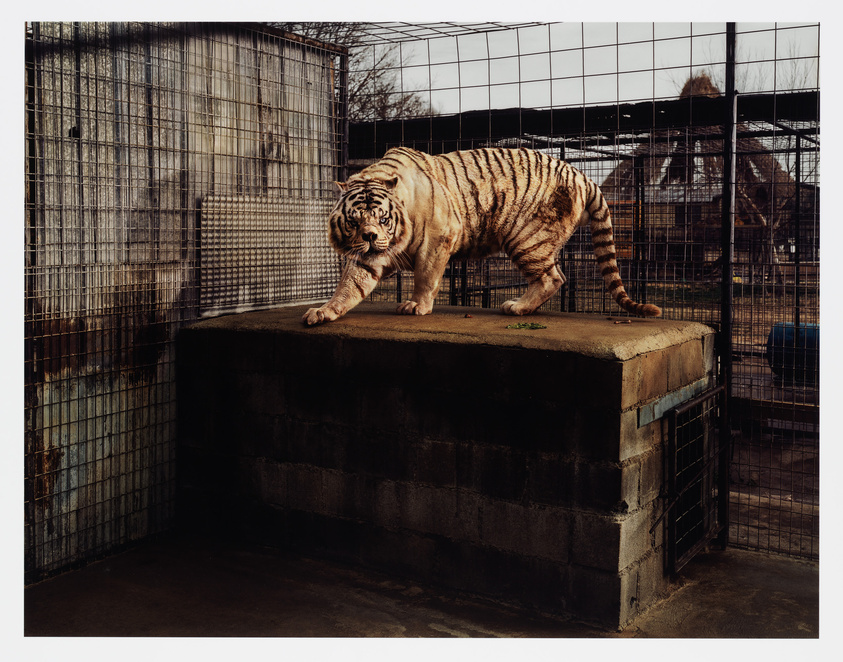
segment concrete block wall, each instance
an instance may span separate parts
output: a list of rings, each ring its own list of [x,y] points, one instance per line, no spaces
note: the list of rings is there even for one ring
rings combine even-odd
[[[648,533],[662,509],[664,421],[652,414],[667,395],[703,385],[713,372],[712,331],[698,324],[648,320],[619,325],[603,317],[550,314],[531,317],[548,328],[534,331],[505,329],[513,321],[493,311],[441,307],[425,318],[394,316],[391,306],[364,304],[336,323],[309,329],[300,326],[301,307],[206,320],[182,331],[179,340],[179,514],[183,523],[272,544],[298,547],[456,589],[619,627],[651,604],[666,587],[662,527]]]

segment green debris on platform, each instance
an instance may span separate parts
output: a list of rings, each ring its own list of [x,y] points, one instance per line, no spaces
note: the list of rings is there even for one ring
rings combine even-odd
[[[532,322],[522,322],[520,323],[512,324],[507,326],[506,328],[511,329],[527,329],[531,330],[538,329],[543,329],[547,328],[546,326],[538,323]]]

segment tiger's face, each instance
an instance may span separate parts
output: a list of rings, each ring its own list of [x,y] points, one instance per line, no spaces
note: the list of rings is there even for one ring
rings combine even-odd
[[[335,248],[344,255],[360,259],[372,259],[389,253],[400,236],[406,214],[403,205],[392,194],[398,179],[385,180],[351,177],[347,183],[338,183],[343,193],[332,214],[330,221],[331,230],[330,239]]]

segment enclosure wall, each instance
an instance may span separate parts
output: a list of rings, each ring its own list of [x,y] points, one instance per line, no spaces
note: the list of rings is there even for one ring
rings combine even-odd
[[[391,147],[404,146],[435,154],[464,149],[496,147],[536,149],[570,162],[600,185],[610,207],[621,278],[633,300],[662,306],[666,318],[700,321],[720,329],[724,309],[732,321],[720,343],[723,374],[728,375],[730,423],[735,443],[731,472],[732,542],[745,546],[811,558],[818,557],[819,425],[819,25],[815,23],[738,23],[731,32],[725,23],[559,23],[490,32],[397,41],[393,63],[403,93],[417,96],[426,110],[350,124],[350,165],[362,169]],[[526,291],[526,281],[503,253],[481,261],[454,261],[447,270],[437,303],[496,307]],[[542,309],[623,315],[605,291],[588,231],[578,231],[559,255],[559,267],[568,280]],[[413,290],[413,275],[408,271],[382,283],[373,300],[404,300]],[[725,82],[731,75],[738,92],[735,110]],[[371,45],[373,62],[387,46],[378,40]],[[735,37],[735,58],[727,57],[727,44]],[[734,201],[724,206],[725,191]]]
[[[329,296],[335,263],[321,229],[339,175],[344,114],[336,87],[345,63],[344,51],[282,33],[245,26],[99,23],[37,23],[26,26],[26,294],[25,345],[26,575],[30,581],[169,527],[173,519],[175,434],[174,341],[178,328],[199,316]]]

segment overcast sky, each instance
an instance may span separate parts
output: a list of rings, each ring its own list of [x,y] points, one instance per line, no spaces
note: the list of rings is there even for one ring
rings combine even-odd
[[[725,23],[558,23],[549,25],[426,40],[401,45],[403,90],[423,92],[437,112],[444,114],[476,109],[521,107],[533,108],[590,105],[675,97],[690,74],[706,71],[722,89],[724,77]],[[803,23],[738,23],[737,86],[740,92],[782,91],[818,88],[819,25]]]

